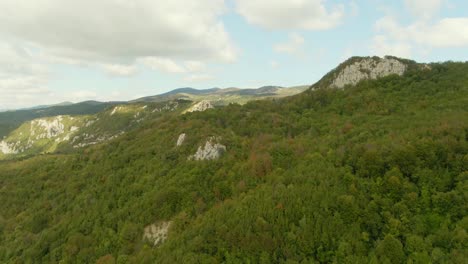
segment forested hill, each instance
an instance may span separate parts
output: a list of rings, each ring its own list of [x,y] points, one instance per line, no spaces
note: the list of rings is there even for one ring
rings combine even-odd
[[[140,127],[106,143],[95,145],[66,154],[44,155],[22,160],[0,162],[0,262],[5,263],[466,263],[468,254],[468,63],[410,64],[401,60],[368,58],[353,61],[331,75],[328,86],[315,87],[299,95],[279,100],[252,101],[242,106],[234,104],[201,112],[159,115]]]
[[[37,118],[54,116],[59,115],[81,115],[94,114],[104,110],[106,108],[118,103],[115,102],[102,103],[93,101],[86,101],[75,104],[60,104],[52,106],[47,106],[11,111],[0,112],[0,138],[2,138],[17,128],[23,123]]]

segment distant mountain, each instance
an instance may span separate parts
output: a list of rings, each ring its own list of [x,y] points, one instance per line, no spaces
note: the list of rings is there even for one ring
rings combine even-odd
[[[302,86],[287,88],[276,86],[266,86],[256,89],[250,89],[228,88],[222,89],[218,88],[204,89],[201,90],[188,87],[180,88],[158,95],[143,97],[132,101],[111,102],[87,101],[77,103],[65,102],[53,105],[49,105],[35,106],[27,109],[11,110],[3,112],[0,111],[0,138],[4,137],[17,128],[23,123],[37,118],[64,115],[86,115],[98,113],[111,106],[120,104],[149,103],[164,102],[178,100],[189,100],[195,103],[202,101],[209,101],[215,106],[226,105],[230,103],[235,103],[244,104],[249,101],[270,98],[279,98],[294,95],[306,90],[309,86]]]
[[[162,94],[151,96],[143,97],[135,100],[131,100],[130,103],[139,102],[159,102],[172,100],[177,99],[186,99],[190,98],[190,95],[205,95],[214,93],[221,89],[217,88],[207,89],[201,89],[201,90],[193,88],[187,87],[183,88],[179,88]]]
[[[50,105],[45,105],[33,106],[33,107],[17,109],[18,110],[34,110],[47,108],[55,106],[66,106],[74,104],[75,103],[69,102],[63,102],[59,103]]]
[[[194,94],[194,95],[197,94],[197,95],[202,94],[206,94],[213,93],[220,90],[220,88],[203,89],[201,90],[193,88],[188,87],[186,88],[181,88],[175,89],[166,93],[161,94],[160,96],[165,96],[177,94],[181,93]]]
[[[37,118],[61,115],[83,115],[94,114],[102,111],[108,107],[119,103],[117,102],[108,102],[86,101],[81,103],[71,104],[63,103],[51,106],[37,106],[29,109],[13,110],[2,112],[0,112],[0,138],[1,138],[7,135],[12,131],[17,128],[23,123]]]
[[[131,103],[140,102],[159,102],[171,100],[182,99],[190,100],[196,102],[206,100],[210,101],[216,105],[226,105],[230,103],[236,103],[243,104],[249,101],[268,98],[278,98],[297,94],[307,89],[308,86],[301,86],[286,88],[278,86],[264,86],[264,87],[248,89],[235,88],[235,87],[220,89],[222,88],[215,88],[199,90],[192,88],[181,88],[173,90],[169,92],[158,95],[145,97],[130,101]]]

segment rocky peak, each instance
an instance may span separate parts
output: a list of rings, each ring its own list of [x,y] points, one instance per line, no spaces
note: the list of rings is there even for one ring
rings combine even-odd
[[[382,58],[374,56],[376,57],[353,57],[342,63],[338,67],[327,74],[318,82],[312,86],[312,89],[321,88],[336,88],[341,89],[348,85],[355,85],[364,80],[373,80],[395,74],[401,76],[407,71],[410,66],[418,64],[416,62],[412,61],[389,56]]]
[[[342,88],[347,85],[355,85],[359,82],[366,79],[375,79],[391,75],[396,74],[400,76],[403,75],[407,68],[407,65],[396,59],[391,57],[387,57],[383,58],[374,57],[372,58],[364,58],[346,66],[341,70],[333,81],[331,86],[338,88]]]
[[[198,160],[196,161],[205,160],[214,160],[220,158],[226,151],[226,146],[222,145],[223,144],[218,143],[220,139],[216,137],[209,137],[204,146],[200,146],[195,154],[189,157],[189,160]]]

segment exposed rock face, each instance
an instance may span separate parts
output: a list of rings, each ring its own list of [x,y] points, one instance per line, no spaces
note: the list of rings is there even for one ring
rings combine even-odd
[[[148,226],[144,228],[144,234],[143,239],[145,239],[153,243],[154,247],[161,243],[165,241],[167,237],[170,225],[171,226],[172,222],[168,221],[169,222],[162,222],[158,224],[153,224]]]
[[[187,112],[191,112],[204,111],[208,109],[214,108],[210,101],[204,100],[203,100],[194,105],[187,110]]]
[[[92,145],[95,145],[103,142],[112,140],[126,133],[123,131],[121,131],[116,134],[112,135],[94,135],[85,133],[80,136],[76,136],[72,139],[71,143],[73,144],[73,148],[81,148]],[[85,141],[77,144],[74,144],[75,142],[81,139]]]
[[[92,125],[97,121],[100,119],[96,119],[94,120],[90,120],[86,122],[85,127],[88,127]]]
[[[206,142],[204,147],[200,146],[195,154],[189,157],[189,160],[198,160],[196,161],[205,160],[214,160],[220,158],[226,151],[226,146],[223,145],[216,142],[220,139],[215,137],[211,137]]]
[[[4,141],[0,141],[0,151],[4,154],[17,154],[17,150],[16,150],[14,145],[12,144],[10,144]]]
[[[185,140],[186,136],[186,135],[187,134],[183,133],[181,134],[180,134],[177,141],[176,146],[181,146]]]
[[[79,130],[78,126],[67,127],[65,124],[74,118],[67,116],[56,116],[58,117],[36,119],[20,127],[23,131],[18,132],[14,132],[6,139],[0,142],[0,152],[4,154],[17,154],[22,153],[37,145],[36,142],[41,142],[39,147],[45,147],[43,148],[53,147],[54,144],[69,140],[72,134]],[[29,133],[23,130],[29,128]],[[50,143],[42,144],[48,141]]]
[[[39,134],[38,138],[46,138],[48,139],[59,136],[65,132],[64,130],[65,126],[62,122],[63,117],[61,116],[56,116],[58,117],[51,119],[53,120],[42,119],[38,119],[31,121],[31,135],[34,135],[36,131],[41,130],[41,127],[44,132],[40,136]],[[39,126],[39,129],[35,129],[38,128]]]
[[[117,111],[121,110],[121,107],[114,107],[114,108],[110,114],[111,116],[115,114]]]
[[[407,66],[403,63],[396,59],[387,57],[385,58],[365,58],[352,64],[345,67],[338,75],[333,82],[331,86],[338,88],[342,88],[347,85],[354,85],[363,80],[368,79],[375,79],[383,77],[394,74],[403,75],[406,70]]]
[[[169,102],[162,107],[158,107],[153,110],[152,109],[152,113],[159,112],[170,111],[174,111],[178,108],[179,104],[178,102]]]

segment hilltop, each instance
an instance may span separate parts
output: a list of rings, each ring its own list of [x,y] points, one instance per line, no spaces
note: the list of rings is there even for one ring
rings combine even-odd
[[[186,111],[201,102],[181,101],[178,110],[152,114],[138,124],[134,123],[135,110],[152,109],[149,102],[112,106],[99,113],[101,122],[107,123],[94,128],[95,134],[99,127],[111,128],[121,112],[131,129],[111,140],[65,151],[0,162],[0,261],[7,263],[266,263],[464,263],[467,258],[468,224],[466,190],[468,183],[468,63],[441,63],[421,64],[400,59],[394,71],[380,70],[381,58],[353,58],[332,71],[310,89],[290,97],[272,100],[255,100],[242,104],[230,104],[220,107],[201,104],[205,111]],[[371,65],[361,71],[355,71],[356,65]]]
[[[374,56],[375,57],[352,57],[339,65],[334,69],[328,73],[320,80],[311,87],[314,88],[337,88],[342,89],[346,87],[355,85],[364,80],[373,80],[391,75],[396,75],[401,76],[408,71],[422,69],[427,69],[427,64],[419,64],[414,61],[391,56],[386,56],[382,58]]]

